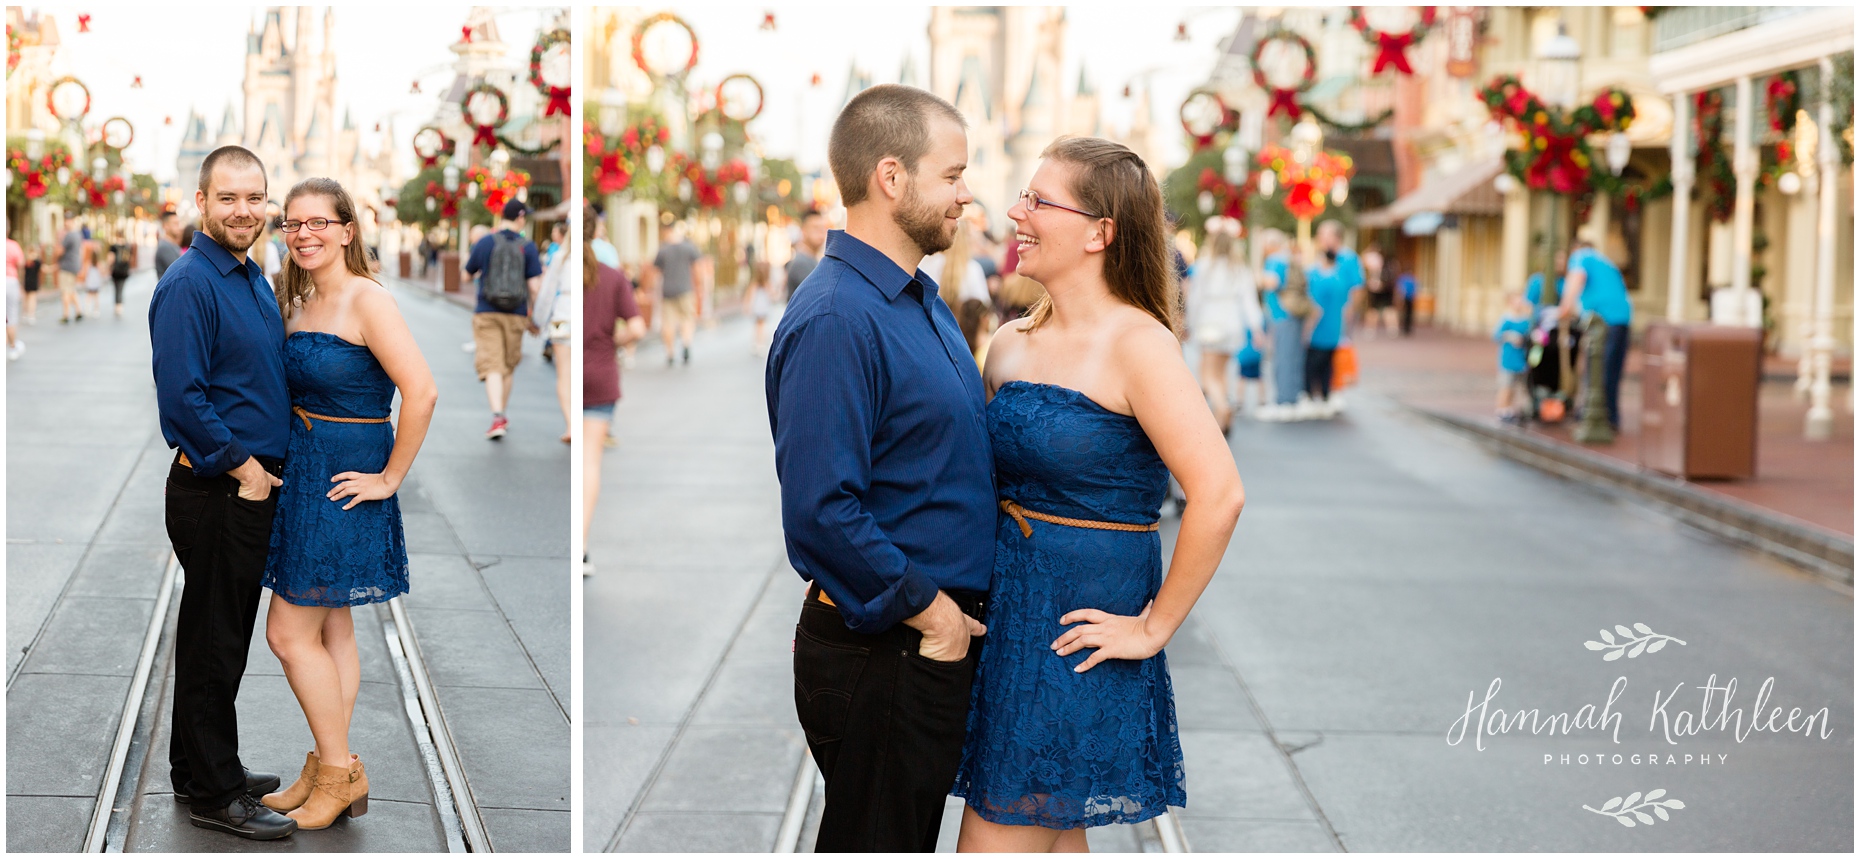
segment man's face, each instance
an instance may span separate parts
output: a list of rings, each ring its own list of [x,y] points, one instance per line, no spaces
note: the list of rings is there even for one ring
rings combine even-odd
[[[968,150],[965,131],[956,121],[938,116],[930,121],[931,146],[920,160],[914,174],[905,173],[905,192],[893,212],[894,221],[925,255],[935,254],[948,248],[952,242],[964,208],[973,198],[963,179]]]
[[[829,231],[827,220],[823,215],[805,218],[802,224],[802,241],[805,246],[816,249],[823,247]]]
[[[1341,230],[1328,223],[1319,229],[1317,237],[1320,249],[1326,251],[1334,251],[1340,249],[1342,238]]]
[[[236,256],[242,256],[258,239],[266,212],[267,180],[262,168],[254,164],[222,164],[216,166],[210,177],[207,192],[197,192],[197,205],[201,212],[202,229],[217,243]]]

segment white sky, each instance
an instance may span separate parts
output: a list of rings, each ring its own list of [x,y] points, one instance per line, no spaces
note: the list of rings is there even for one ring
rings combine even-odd
[[[895,82],[907,52],[913,57],[920,85],[928,85],[928,6],[875,4],[861,6],[710,4],[678,4],[672,8],[694,28],[701,45],[694,80],[712,85],[730,73],[749,72],[763,84],[766,110],[750,127],[771,157],[795,157],[804,171],[824,168],[827,137],[853,62],[870,73],[875,83]],[[1099,93],[1106,129],[1127,127],[1135,101],[1121,98],[1124,83],[1147,71],[1152,88],[1153,122],[1164,129],[1164,139],[1172,142],[1172,167],[1188,157],[1177,126],[1177,107],[1193,87],[1204,82],[1216,59],[1215,42],[1231,33],[1241,19],[1238,7],[1140,6],[1122,4],[1068,6],[1068,57],[1063,75],[1067,93],[1075,85],[1081,59]],[[776,14],[777,28],[773,33],[758,30],[766,10]],[[1178,22],[1189,24],[1190,42],[1173,42]],[[818,88],[809,89],[810,76],[818,71],[823,80]]]
[[[55,17],[64,43],[54,61],[54,74],[74,74],[88,86],[92,94],[91,124],[120,114],[134,123],[137,137],[126,154],[133,168],[167,182],[175,177],[175,160],[191,106],[206,117],[209,134],[217,134],[226,103],[242,113],[241,87],[248,29],[262,27],[264,7],[181,8],[161,2],[115,7],[100,3],[81,8],[92,16],[89,33],[78,33],[77,11],[68,6],[34,7]],[[364,6],[337,6],[335,25],[338,123],[342,109],[348,106],[369,152],[377,145],[372,127],[394,117],[398,156],[407,171],[414,165],[409,136],[432,115],[455,57],[446,47],[459,38],[469,6],[434,7],[423,4],[380,3]],[[513,62],[524,68],[537,33],[555,8],[512,8],[497,15],[498,28]],[[320,33],[324,7],[311,7]],[[409,94],[415,78],[422,82],[421,95]],[[143,77],[143,90],[130,88],[135,75]],[[173,125],[163,126],[163,117],[172,116]]]

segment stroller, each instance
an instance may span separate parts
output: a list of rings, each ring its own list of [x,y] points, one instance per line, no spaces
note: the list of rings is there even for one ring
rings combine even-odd
[[[1526,385],[1530,400],[1528,414],[1541,423],[1552,424],[1560,423],[1567,416],[1569,404],[1562,393],[1561,360],[1562,349],[1567,348],[1572,356],[1581,355],[1581,326],[1574,324],[1569,325],[1565,343],[1559,343],[1557,335],[1558,308],[1551,306],[1540,310],[1530,338],[1531,346],[1527,356]],[[1571,372],[1576,372],[1574,359]]]

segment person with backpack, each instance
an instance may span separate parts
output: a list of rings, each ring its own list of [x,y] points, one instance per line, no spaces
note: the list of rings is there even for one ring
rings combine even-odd
[[[485,438],[493,440],[501,439],[507,431],[506,405],[514,379],[514,369],[520,361],[523,334],[532,328],[528,314],[530,302],[535,298],[543,271],[537,246],[523,234],[528,208],[523,202],[512,199],[503,207],[497,230],[475,242],[464,270],[478,279],[477,302],[473,319],[476,372],[485,385],[493,420]]]

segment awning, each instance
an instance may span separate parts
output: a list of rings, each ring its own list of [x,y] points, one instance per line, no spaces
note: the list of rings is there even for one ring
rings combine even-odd
[[[1389,228],[1400,224],[1413,215],[1424,213],[1495,216],[1503,213],[1504,200],[1492,183],[1504,168],[1502,157],[1494,157],[1433,178],[1387,207],[1363,213],[1357,219],[1357,226],[1367,228]]]

